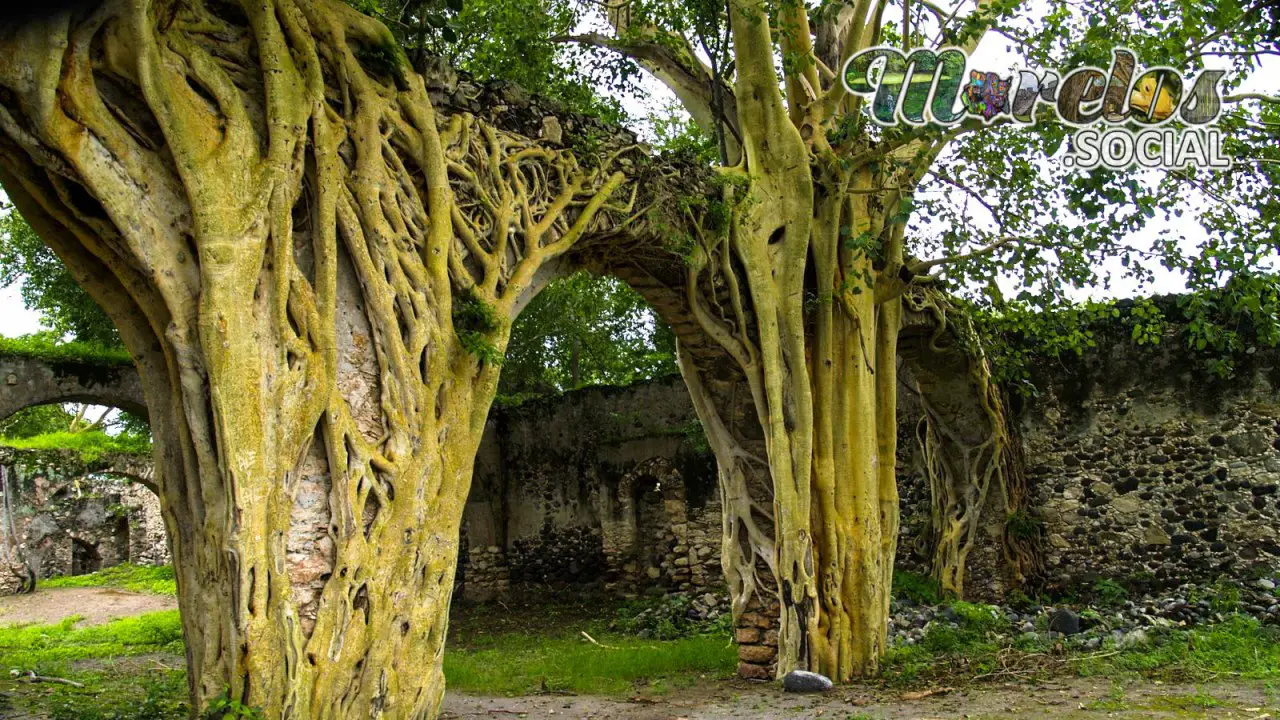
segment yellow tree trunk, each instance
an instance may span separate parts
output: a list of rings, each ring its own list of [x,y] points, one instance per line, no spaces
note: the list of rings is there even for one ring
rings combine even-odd
[[[420,77],[410,72],[386,28],[335,0],[275,0],[209,4],[184,0],[112,0],[87,13],[61,13],[0,35],[0,181],[26,217],[116,322],[139,367],[153,426],[157,483],[173,549],[186,642],[193,715],[222,695],[262,709],[268,718],[432,717],[444,693],[441,665],[462,511],[512,315],[546,279],[541,271],[589,232],[619,232],[634,214],[629,203],[611,200],[626,180],[615,168],[623,147],[580,165],[574,156],[466,114],[438,117]]]
[[[736,97],[743,138],[744,163],[724,171],[733,221],[724,233],[705,232],[690,269],[690,304],[703,327],[737,359],[749,381],[766,446],[773,493],[774,575],[780,606],[777,675],[799,668],[820,671],[838,680],[876,672],[885,641],[898,518],[895,470],[896,430],[896,342],[900,319],[901,224],[893,219],[901,192],[879,192],[878,185],[910,185],[915,170],[879,172],[837,159],[824,145],[819,125],[793,105],[789,113],[776,86],[769,28],[754,3],[734,0],[731,10],[737,65]],[[872,238],[880,245],[879,256],[850,242],[854,238]],[[808,38],[802,15],[795,14],[792,37]]]
[[[698,411],[719,461],[726,506],[725,563],[737,612],[746,612],[754,587],[769,586],[779,600],[777,675],[798,667],[819,670],[839,680],[876,671],[884,645],[898,520],[894,477],[896,352],[904,294],[937,280],[928,271],[961,255],[925,261],[907,257],[902,244],[912,196],[927,169],[948,142],[968,129],[933,126],[876,130],[861,112],[865,98],[851,95],[843,75],[848,60],[885,42],[883,16],[887,3],[862,0],[811,12],[805,3],[728,0],[724,15],[732,41],[733,69],[726,78],[700,61],[679,29],[636,24],[625,7],[610,14],[619,37],[588,36],[579,40],[627,55],[669,85],[704,132],[719,137],[727,132],[737,143],[723,152],[719,178],[723,192],[704,217],[690,217],[695,241],[685,282],[686,312],[740,369],[742,386],[751,396],[767,463],[772,510],[764,513],[758,493],[740,491],[758,471],[743,458],[762,459],[744,448],[743,433],[712,431],[724,402],[700,401]],[[998,12],[982,1],[965,21],[965,49],[972,50]],[[881,84],[877,102],[896,101],[902,89]],[[918,44],[919,34],[899,31],[904,54]],[[772,543],[754,541],[752,528],[772,527]],[[924,78],[926,61],[913,54],[914,79]],[[734,112],[716,112],[724,98],[731,98]],[[1002,242],[974,252],[992,253]]]

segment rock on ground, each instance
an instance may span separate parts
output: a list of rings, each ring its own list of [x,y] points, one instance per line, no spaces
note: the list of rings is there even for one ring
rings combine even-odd
[[[793,670],[786,675],[783,680],[783,687],[785,691],[798,693],[823,692],[831,690],[833,686],[832,681],[825,676],[817,673],[799,670]]]

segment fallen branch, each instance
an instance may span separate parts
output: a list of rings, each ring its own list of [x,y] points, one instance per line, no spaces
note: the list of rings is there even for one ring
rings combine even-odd
[[[23,678],[26,682],[33,683],[49,683],[66,685],[81,689],[85,688],[85,684],[75,681],[58,677],[37,675],[34,671],[29,671]]]
[[[1067,662],[1076,662],[1086,660],[1090,660],[1108,657],[1120,654],[1124,650],[1117,650],[1113,651],[1082,656],[1067,658]]]
[[[581,633],[588,641],[597,646],[602,648],[616,650],[621,648],[605,645],[597,641],[590,635],[585,631],[581,631]]]

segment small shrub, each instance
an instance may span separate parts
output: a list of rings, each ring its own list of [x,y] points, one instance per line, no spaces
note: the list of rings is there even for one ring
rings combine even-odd
[[[1043,522],[1024,511],[1020,511],[1009,514],[1006,520],[1006,529],[1012,537],[1032,539],[1041,536],[1043,528]]]
[[[895,571],[893,581],[893,589],[895,594],[906,598],[917,604],[936,605],[942,602],[942,591],[940,585],[934,578],[924,575],[907,571]]]
[[[1188,600],[1193,603],[1197,603],[1203,600],[1209,601],[1210,609],[1215,612],[1226,614],[1237,612],[1241,603],[1241,589],[1228,578],[1221,577],[1213,585],[1202,588],[1193,588],[1188,594]]]
[[[950,605],[957,618],[956,622],[964,631],[979,633],[995,632],[1005,628],[1006,622],[999,610],[994,606],[958,601]]]
[[[1096,582],[1093,587],[1093,593],[1096,600],[1100,605],[1111,607],[1120,605],[1128,599],[1129,595],[1128,591],[1125,587],[1114,581],[1109,579],[1103,579]]]
[[[203,714],[204,720],[263,720],[265,716],[260,709],[247,706],[239,701],[224,695],[212,702]]]
[[[958,601],[949,605],[951,622],[944,622],[936,620],[930,624],[922,645],[929,651],[940,653],[949,653],[958,652],[969,654],[995,648],[990,639],[997,632],[1006,628],[1006,623],[999,610],[992,606]]]
[[[1006,602],[1009,607],[1020,610],[1024,610],[1036,604],[1034,600],[1021,589],[1014,589],[1007,595]]]
[[[492,341],[490,337],[502,327],[502,321],[495,308],[484,301],[470,288],[465,288],[453,299],[452,318],[455,332],[463,348],[476,357],[484,364],[496,366],[502,364],[505,356]]]
[[[1241,589],[1235,584],[1225,579],[1220,579],[1215,583],[1212,594],[1209,599],[1211,608],[1214,612],[1225,613],[1233,613],[1238,611],[1241,605]]]

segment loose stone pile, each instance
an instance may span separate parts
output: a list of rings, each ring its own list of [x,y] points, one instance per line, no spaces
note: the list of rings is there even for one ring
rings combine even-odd
[[[1019,641],[1065,641],[1068,645],[1088,650],[1099,648],[1109,638],[1119,647],[1145,643],[1151,629],[1182,628],[1221,622],[1234,613],[1251,616],[1266,624],[1280,625],[1280,573],[1275,577],[1263,578],[1246,587],[1185,584],[1172,590],[1106,606],[1072,608],[1036,605],[1020,608],[1001,606],[982,606],[996,622],[1003,620],[1008,630],[997,632],[996,640]],[[908,646],[923,642],[930,629],[939,625],[959,628],[963,620],[952,606],[917,604],[906,598],[896,598],[892,603],[889,629],[891,646]]]
[[[728,598],[724,593],[707,592],[700,595],[678,592],[652,599],[648,606],[637,611],[630,608],[621,610],[610,626],[612,630],[633,634],[640,638],[669,639],[707,633],[728,632],[731,628],[730,608]]]

